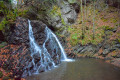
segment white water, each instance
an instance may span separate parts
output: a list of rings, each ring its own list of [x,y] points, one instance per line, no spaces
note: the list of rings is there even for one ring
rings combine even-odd
[[[16,6],[17,4],[17,0],[12,0],[12,4],[13,2]]]
[[[46,45],[46,43],[49,39],[50,44],[51,44],[53,49],[56,49],[54,48],[59,49],[60,49],[61,53],[61,60],[64,61],[71,61],[71,59],[68,59],[62,46],[55,34],[47,27],[46,26],[44,33],[45,31],[46,36],[46,40],[44,42],[42,46],[38,45],[35,40],[33,33],[31,23],[30,25],[30,20],[28,20],[29,26],[29,33],[30,47],[31,52],[32,62],[34,66],[33,70],[34,68],[34,73],[39,73],[39,71],[41,68],[45,68],[45,71],[49,70],[54,67],[56,67],[54,60],[53,61],[52,57],[48,51],[45,45]],[[40,57],[39,63],[35,63],[35,57],[34,56],[36,55]],[[56,46],[53,40],[57,40],[56,41],[58,45],[59,46]],[[59,56],[57,53],[56,55],[57,55],[56,57],[58,60],[57,56]]]
[[[72,60],[67,58],[66,54],[60,42],[54,33],[47,27],[46,28],[47,32],[49,32],[49,34],[50,34],[54,37],[58,44],[61,50],[62,55],[63,59],[60,60],[65,61],[72,61]]]
[[[13,8],[17,7],[17,2],[19,1],[15,0],[11,0]]]

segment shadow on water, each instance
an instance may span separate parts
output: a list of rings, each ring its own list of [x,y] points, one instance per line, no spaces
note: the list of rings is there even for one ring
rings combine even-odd
[[[95,59],[81,59],[71,62],[63,62],[54,69],[50,71],[45,72],[35,75],[30,76],[25,79],[30,80],[120,80],[120,68],[114,66],[110,64],[108,64],[101,60]]]

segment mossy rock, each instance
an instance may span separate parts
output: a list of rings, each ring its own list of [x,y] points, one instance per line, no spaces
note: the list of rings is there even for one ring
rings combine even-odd
[[[0,78],[4,77],[3,76],[3,74],[1,70],[0,72]]]

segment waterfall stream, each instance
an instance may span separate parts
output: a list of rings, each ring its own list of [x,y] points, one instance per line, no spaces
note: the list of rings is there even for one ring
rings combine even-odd
[[[34,68],[33,68],[35,73],[39,73],[39,71],[41,68],[45,68],[45,71],[49,70],[54,67],[56,67],[56,65],[53,59],[52,58],[52,57],[47,49],[45,45],[46,45],[47,41],[49,40],[51,45],[52,45],[53,48],[59,47],[59,48],[61,52],[61,61],[71,61],[71,59],[68,59],[62,46],[60,42],[54,33],[46,26],[45,30],[44,31],[46,35],[46,39],[43,44],[42,46],[41,46],[37,44],[33,34],[32,27],[30,21],[31,20],[28,20],[29,26],[29,33],[30,47],[31,54],[32,60],[32,62],[34,66]],[[39,63],[36,64],[35,62],[34,55],[40,56],[40,58]],[[54,47],[54,43],[55,44],[53,40],[54,39],[56,41],[58,46],[55,45]],[[58,55],[55,57],[58,58],[57,56],[60,56],[57,54],[55,55]]]
[[[17,7],[17,5],[18,1],[16,0],[11,0],[12,6],[13,8]]]

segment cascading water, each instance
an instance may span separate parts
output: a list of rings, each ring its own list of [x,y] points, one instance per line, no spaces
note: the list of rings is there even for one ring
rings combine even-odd
[[[60,42],[54,33],[47,27],[46,26],[46,30],[49,35],[54,38],[55,38],[56,42],[57,40],[58,45],[60,48],[62,56],[62,59],[60,60],[65,61],[72,61],[72,60],[67,58],[66,54]]]
[[[13,8],[17,7],[18,0],[17,2],[17,0],[13,0],[11,1]]]
[[[30,21],[31,20],[28,20],[29,26],[29,35],[30,45],[30,49],[31,53],[32,61],[34,68],[33,66],[34,73],[39,73],[39,71],[42,67],[43,68],[46,70],[44,71],[49,70],[54,67],[55,67],[56,64],[55,63],[52,56],[50,54],[46,47],[46,43],[49,41],[51,46],[49,46],[53,48],[52,51],[53,53],[53,50],[57,48],[58,49],[60,49],[61,53],[61,60],[64,61],[70,61],[70,59],[67,59],[67,57],[65,53],[63,48],[62,47],[62,46],[59,41],[55,34],[46,26],[45,31],[44,31],[46,35],[46,39],[43,44],[44,45],[38,45],[35,40],[33,33],[32,28]],[[35,60],[34,55],[40,56],[40,59],[38,63],[35,63]],[[56,57],[57,59],[59,55],[58,54],[54,54],[56,55]],[[56,42],[58,46],[55,45],[55,41]]]
[[[16,6],[17,4],[17,0],[12,0],[12,4],[13,2]]]

